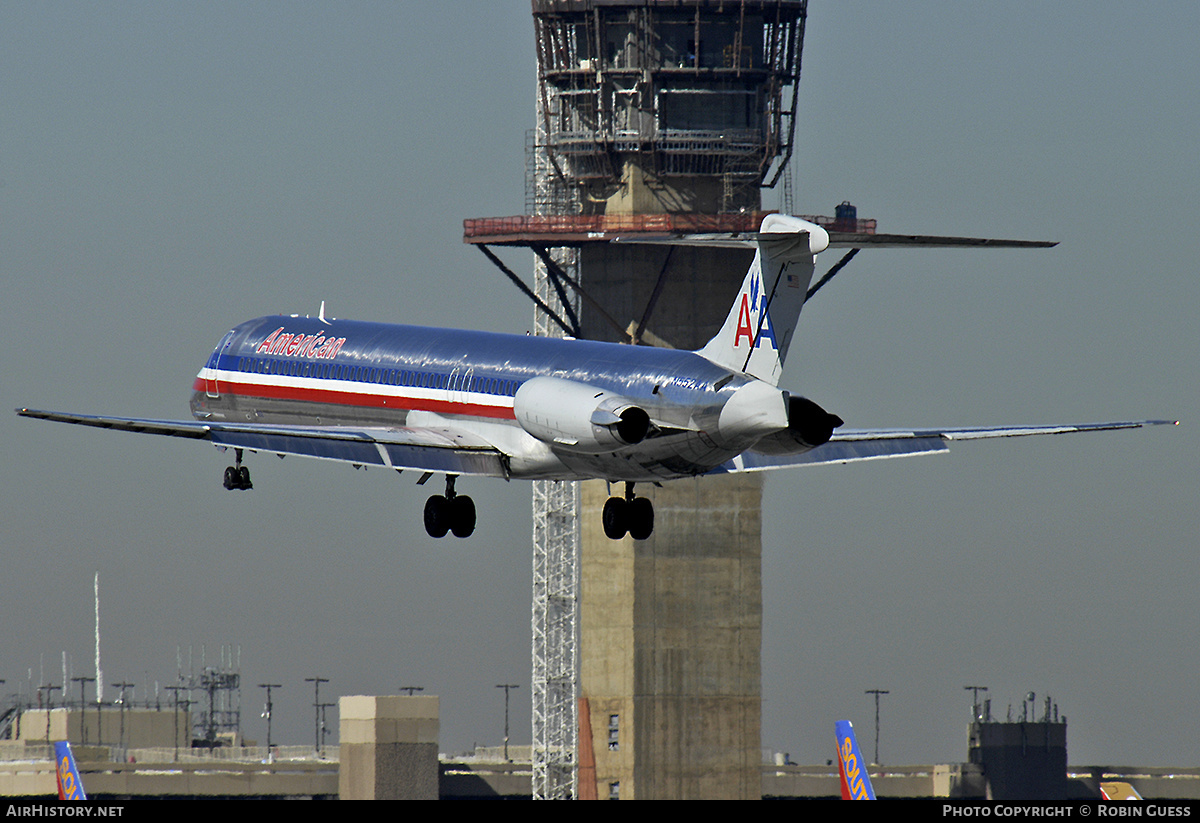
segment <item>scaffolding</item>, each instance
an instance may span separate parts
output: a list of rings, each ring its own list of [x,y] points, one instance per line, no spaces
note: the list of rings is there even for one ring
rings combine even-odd
[[[807,0],[752,0],[716,5],[699,0],[674,0],[658,3],[641,0],[533,0],[533,12],[538,61],[538,120],[551,168],[565,186],[584,190],[584,202],[603,200],[621,185],[625,167],[631,162],[658,177],[714,177],[721,186],[720,211],[735,212],[757,202],[760,186],[774,187],[789,162],[793,144]]]
[[[580,494],[578,482],[534,481],[532,496],[533,534],[532,588],[532,748],[533,794],[534,799],[573,799],[576,795],[577,732],[578,726],[578,567]],[[527,199],[532,215],[572,215],[577,207],[573,191],[567,187],[548,154],[540,115],[539,125],[529,140],[532,150],[527,153]],[[560,301],[578,315],[578,296],[569,299],[552,275],[545,259],[539,257],[535,264],[535,293],[545,306]],[[551,262],[578,280],[578,250],[557,247],[546,252]],[[565,332],[539,307],[535,311],[535,335],[562,336]]]

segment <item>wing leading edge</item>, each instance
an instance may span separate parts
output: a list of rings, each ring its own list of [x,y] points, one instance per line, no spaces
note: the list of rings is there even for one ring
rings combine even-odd
[[[114,430],[210,441],[218,446],[284,455],[289,454],[366,465],[454,474],[508,477],[507,458],[500,450],[480,437],[453,428],[427,428],[321,427],[178,421],[109,417],[18,408],[17,414],[26,417]]]
[[[450,427],[329,427],[180,421],[111,417],[17,408],[20,416],[106,429],[209,441],[218,446],[265,453],[288,454],[366,465],[464,475],[509,477],[508,458],[501,450],[480,436]],[[828,443],[801,454],[769,455],[750,450],[715,468],[708,474],[724,474],[921,455],[947,451],[949,441],[1134,429],[1154,425],[1178,425],[1174,419],[1061,425],[915,429],[841,430]]]
[[[750,450],[713,470],[711,474],[737,473],[812,465],[834,464],[936,453],[947,451],[949,441],[986,439],[1142,428],[1155,425],[1179,425],[1176,420],[1147,420],[1059,425],[914,429],[840,430],[825,444],[800,454],[769,455]]]

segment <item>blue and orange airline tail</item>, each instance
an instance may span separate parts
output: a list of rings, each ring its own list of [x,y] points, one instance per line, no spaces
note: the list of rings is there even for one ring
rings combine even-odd
[[[79,773],[68,741],[55,741],[56,776],[59,799],[81,801],[87,799]]]
[[[842,800],[876,800],[867,770],[867,765],[861,755],[851,723],[845,720],[835,721],[836,736],[838,748],[839,770]]]

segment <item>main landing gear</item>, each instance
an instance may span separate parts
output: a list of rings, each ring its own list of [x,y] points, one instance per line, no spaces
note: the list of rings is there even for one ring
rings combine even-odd
[[[433,538],[441,538],[451,531],[456,537],[465,538],[473,533],[476,523],[476,512],[474,502],[469,496],[456,494],[454,488],[456,475],[446,475],[446,495],[433,495],[428,499],[424,509],[424,522],[427,533]]]
[[[603,528],[607,537],[614,540],[622,539],[628,533],[634,540],[645,540],[652,535],[654,524],[654,511],[652,502],[647,498],[633,496],[634,483],[627,481],[625,497],[610,497],[605,503],[602,514]]]
[[[223,481],[224,488],[228,490],[248,490],[253,489],[248,468],[242,465],[242,449],[235,449],[235,465],[226,468]]]

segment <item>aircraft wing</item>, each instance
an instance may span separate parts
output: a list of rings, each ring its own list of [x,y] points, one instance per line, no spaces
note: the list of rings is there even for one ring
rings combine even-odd
[[[1061,425],[956,428],[838,430],[828,443],[803,453],[769,455],[750,450],[710,472],[714,474],[749,472],[801,466],[842,463],[935,453],[947,451],[949,441],[1015,437],[1140,428],[1153,425],[1178,425],[1178,420],[1147,420],[1143,421],[1109,422]]]
[[[21,416],[100,428],[210,441],[218,446],[283,455],[289,454],[347,462],[358,465],[417,470],[453,474],[507,477],[507,458],[499,449],[477,435],[449,427],[333,427],[162,420],[108,417],[26,409],[17,409]]]

